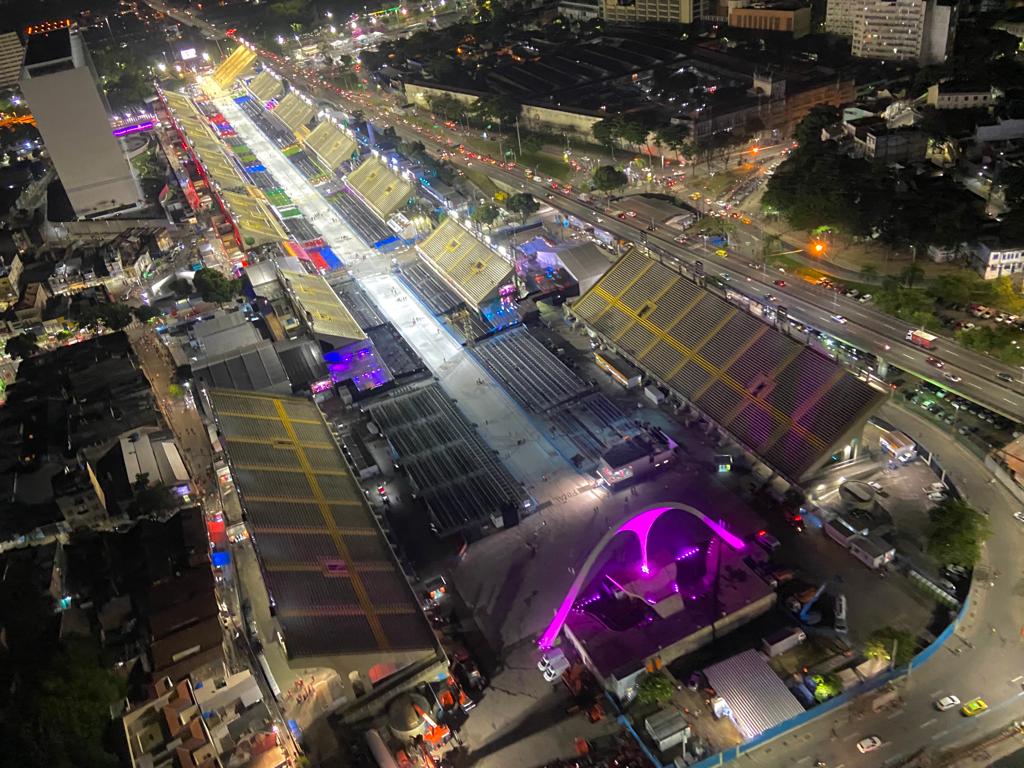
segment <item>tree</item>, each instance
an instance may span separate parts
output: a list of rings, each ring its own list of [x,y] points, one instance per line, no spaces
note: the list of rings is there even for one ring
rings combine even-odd
[[[196,271],[193,282],[194,287],[200,294],[204,301],[219,303],[230,301],[240,294],[241,288],[241,281],[228,279],[220,272],[211,268],[204,268]]]
[[[5,347],[6,353],[11,357],[17,359],[25,359],[33,355],[37,350],[37,346],[38,340],[34,334],[28,332],[24,332],[7,340]]]
[[[184,298],[189,296],[194,292],[193,283],[186,278],[178,277],[168,282],[167,287],[177,298]]]
[[[149,483],[148,473],[139,473],[132,486],[133,496],[127,505],[127,514],[134,519],[141,517],[158,517],[164,513],[170,512],[178,508],[179,504],[176,495],[165,483]]]
[[[840,114],[838,108],[832,105],[825,104],[814,106],[795,128],[794,135],[799,145],[811,145],[820,143],[822,130],[838,123],[840,118]]]
[[[501,94],[495,94],[480,98],[473,105],[472,110],[474,114],[481,118],[498,120],[506,124],[512,124],[518,117],[522,107],[514,98]]]
[[[510,196],[506,202],[506,208],[510,211],[519,215],[524,222],[531,215],[539,210],[540,206],[531,193],[518,193]]]
[[[899,277],[901,284],[908,288],[912,288],[917,281],[924,276],[924,269],[915,263],[912,263],[902,270]]]
[[[613,146],[617,135],[617,126],[614,118],[605,118],[593,124],[591,131],[595,139],[598,143],[609,147]]]
[[[102,302],[89,306],[82,311],[80,320],[83,325],[94,325],[98,323],[113,331],[121,330],[130,324],[132,317],[132,310],[128,305],[121,303]]]
[[[472,212],[471,217],[474,222],[484,225],[491,225],[500,215],[498,209],[494,206],[490,204],[483,204],[476,207]]]
[[[672,683],[664,673],[660,672],[646,673],[641,676],[637,685],[637,701],[643,704],[661,704],[671,699],[674,693],[675,689]]]
[[[655,131],[655,139],[659,144],[669,148],[678,155],[683,154],[688,144],[689,130],[684,124],[670,124],[662,126]]]
[[[628,182],[628,178],[626,174],[611,165],[604,165],[595,168],[592,174],[592,182],[594,187],[598,190],[608,192],[625,186]]]
[[[162,316],[162,312],[158,309],[149,305],[143,305],[133,309],[134,314],[140,322],[147,322],[152,319]]]
[[[823,702],[842,693],[842,683],[838,675],[831,673],[827,673],[823,675],[816,675],[812,678],[815,683],[815,689],[814,693],[815,699],[819,702]]]
[[[974,566],[980,557],[980,548],[989,532],[988,521],[964,500],[948,497],[929,510],[930,523],[927,533],[927,550],[939,563],[960,565],[969,568]]]
[[[869,637],[865,647],[865,656],[870,659],[891,662],[893,658],[892,654],[895,649],[895,666],[904,666],[912,660],[916,650],[916,640],[914,635],[906,630],[902,630],[887,626],[874,631]]]

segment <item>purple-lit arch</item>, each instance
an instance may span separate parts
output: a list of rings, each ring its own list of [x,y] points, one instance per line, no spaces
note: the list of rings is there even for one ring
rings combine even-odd
[[[640,565],[643,573],[648,573],[649,567],[647,558],[649,534],[654,524],[664,513],[672,511],[681,511],[689,513],[705,524],[712,532],[736,550],[744,550],[745,544],[739,537],[725,529],[722,524],[710,519],[703,513],[689,505],[675,502],[666,502],[657,504],[633,515],[608,531],[592,550],[578,572],[567,594],[557,610],[553,619],[537,642],[543,650],[551,647],[565,622],[581,590],[587,582],[591,571],[599,556],[613,539],[621,532],[632,532],[638,539],[641,555]]]

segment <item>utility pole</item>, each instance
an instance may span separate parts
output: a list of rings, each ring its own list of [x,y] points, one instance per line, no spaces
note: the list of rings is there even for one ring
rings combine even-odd
[[[522,157],[523,152],[521,142],[521,137],[520,133],[519,120],[517,115],[515,122],[516,134],[518,150],[519,157]]]

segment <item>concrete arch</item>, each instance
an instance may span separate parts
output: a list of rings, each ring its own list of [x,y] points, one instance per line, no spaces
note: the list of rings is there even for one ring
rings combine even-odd
[[[537,644],[544,650],[552,646],[567,618],[572,607],[590,576],[599,556],[616,536],[624,532],[632,533],[638,538],[641,554],[641,571],[648,573],[647,551],[649,534],[655,522],[664,514],[671,511],[687,512],[702,522],[715,534],[737,551],[745,548],[744,541],[724,528],[722,524],[707,517],[704,513],[689,505],[677,502],[665,502],[652,505],[632,515],[617,525],[609,529],[594,547],[578,571],[570,589],[557,610],[553,619],[539,639]]]

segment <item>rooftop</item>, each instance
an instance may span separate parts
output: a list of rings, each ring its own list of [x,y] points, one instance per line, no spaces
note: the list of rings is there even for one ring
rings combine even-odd
[[[357,169],[348,174],[347,182],[366,202],[378,217],[385,220],[397,209],[406,205],[414,189],[413,185],[400,177],[378,158],[373,156],[368,156]]]
[[[417,249],[425,262],[436,272],[445,276],[449,285],[457,291],[463,300],[475,308],[497,295],[500,288],[511,283],[512,265],[452,218],[446,218],[431,235],[417,245]]]
[[[314,336],[320,341],[329,344],[335,348],[366,338],[365,334],[342,301],[323,277],[302,272],[297,272],[281,269],[279,273],[296,304],[297,311],[303,312]]]
[[[626,254],[591,290],[573,304],[572,312],[618,348],[631,361],[686,398],[774,468],[793,480],[801,479],[826,462],[863,423],[886,395],[846,372],[839,364],[805,347],[635,249]]]
[[[316,405],[303,398],[267,396],[233,390],[216,389],[209,392],[220,434],[245,511],[269,592],[273,595],[290,659],[406,650],[434,654],[435,640],[411,590]]]

